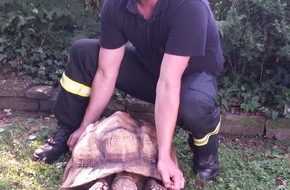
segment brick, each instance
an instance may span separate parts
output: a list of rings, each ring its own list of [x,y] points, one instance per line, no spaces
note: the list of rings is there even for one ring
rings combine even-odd
[[[0,97],[24,97],[28,88],[29,88],[34,85],[33,84],[32,82],[20,80],[16,78],[13,78],[9,79],[1,79],[0,82]]]
[[[26,96],[27,98],[40,99],[48,99],[50,98],[53,91],[54,90],[53,87],[49,86],[34,86],[30,88],[26,91]]]
[[[26,98],[24,97],[0,97],[0,109],[9,109],[23,111],[38,111],[38,100]]]
[[[55,101],[50,99],[48,100],[39,100],[39,111],[50,112],[52,112],[55,104]]]
[[[148,112],[131,112],[129,111],[128,113],[133,119],[138,120],[143,120],[147,122],[150,122],[151,124],[155,124],[154,113]]]
[[[133,98],[128,98],[127,101],[127,111],[132,112],[154,112],[154,105],[137,99]]]
[[[103,112],[102,115],[103,116],[107,117],[111,115],[115,112],[117,111],[121,111],[126,112],[126,104],[123,102],[118,101],[114,99],[111,99],[110,101]]]

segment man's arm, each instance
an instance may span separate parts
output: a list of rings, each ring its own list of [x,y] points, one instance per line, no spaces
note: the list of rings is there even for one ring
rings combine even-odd
[[[187,66],[189,60],[189,56],[180,56],[165,54],[162,62],[159,80],[158,80],[156,92],[155,113],[155,120],[157,133],[159,156],[158,165],[158,169],[162,177],[164,184],[166,188],[175,189],[179,189],[184,187],[184,180],[182,172],[179,169],[176,163],[172,160],[170,152],[172,144],[172,141],[176,124],[180,100],[181,79],[184,71]]]
[[[100,48],[98,68],[94,77],[91,89],[90,100],[80,127],[70,136],[67,143],[71,150],[73,148],[82,133],[88,125],[98,120],[101,114],[105,108],[109,101],[111,97],[115,87],[116,80],[118,75],[121,62],[122,61],[125,49],[125,44],[121,47],[116,49],[110,49]]]

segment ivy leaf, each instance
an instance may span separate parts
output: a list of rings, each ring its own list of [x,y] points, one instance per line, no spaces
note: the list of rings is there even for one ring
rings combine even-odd
[[[275,119],[278,117],[279,113],[280,112],[278,112],[274,110],[273,112],[272,110],[272,118]]]

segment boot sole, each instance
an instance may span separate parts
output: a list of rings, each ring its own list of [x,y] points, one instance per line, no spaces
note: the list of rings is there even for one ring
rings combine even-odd
[[[55,158],[47,159],[47,157],[39,157],[38,155],[34,154],[32,160],[35,161],[44,161],[44,163],[48,164],[52,164],[59,158]]]

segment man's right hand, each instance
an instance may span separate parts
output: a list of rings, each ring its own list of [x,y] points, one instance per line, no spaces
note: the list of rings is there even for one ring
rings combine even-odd
[[[69,146],[70,151],[72,151],[72,150],[76,144],[83,132],[84,132],[85,128],[81,127],[79,127],[75,132],[71,134],[67,142],[68,148]]]
[[[185,184],[185,179],[184,179],[182,171],[179,169],[177,164],[170,158],[166,159],[162,159],[158,161],[158,170],[160,174],[164,185],[167,189],[174,190],[179,190],[183,188],[184,188]]]

